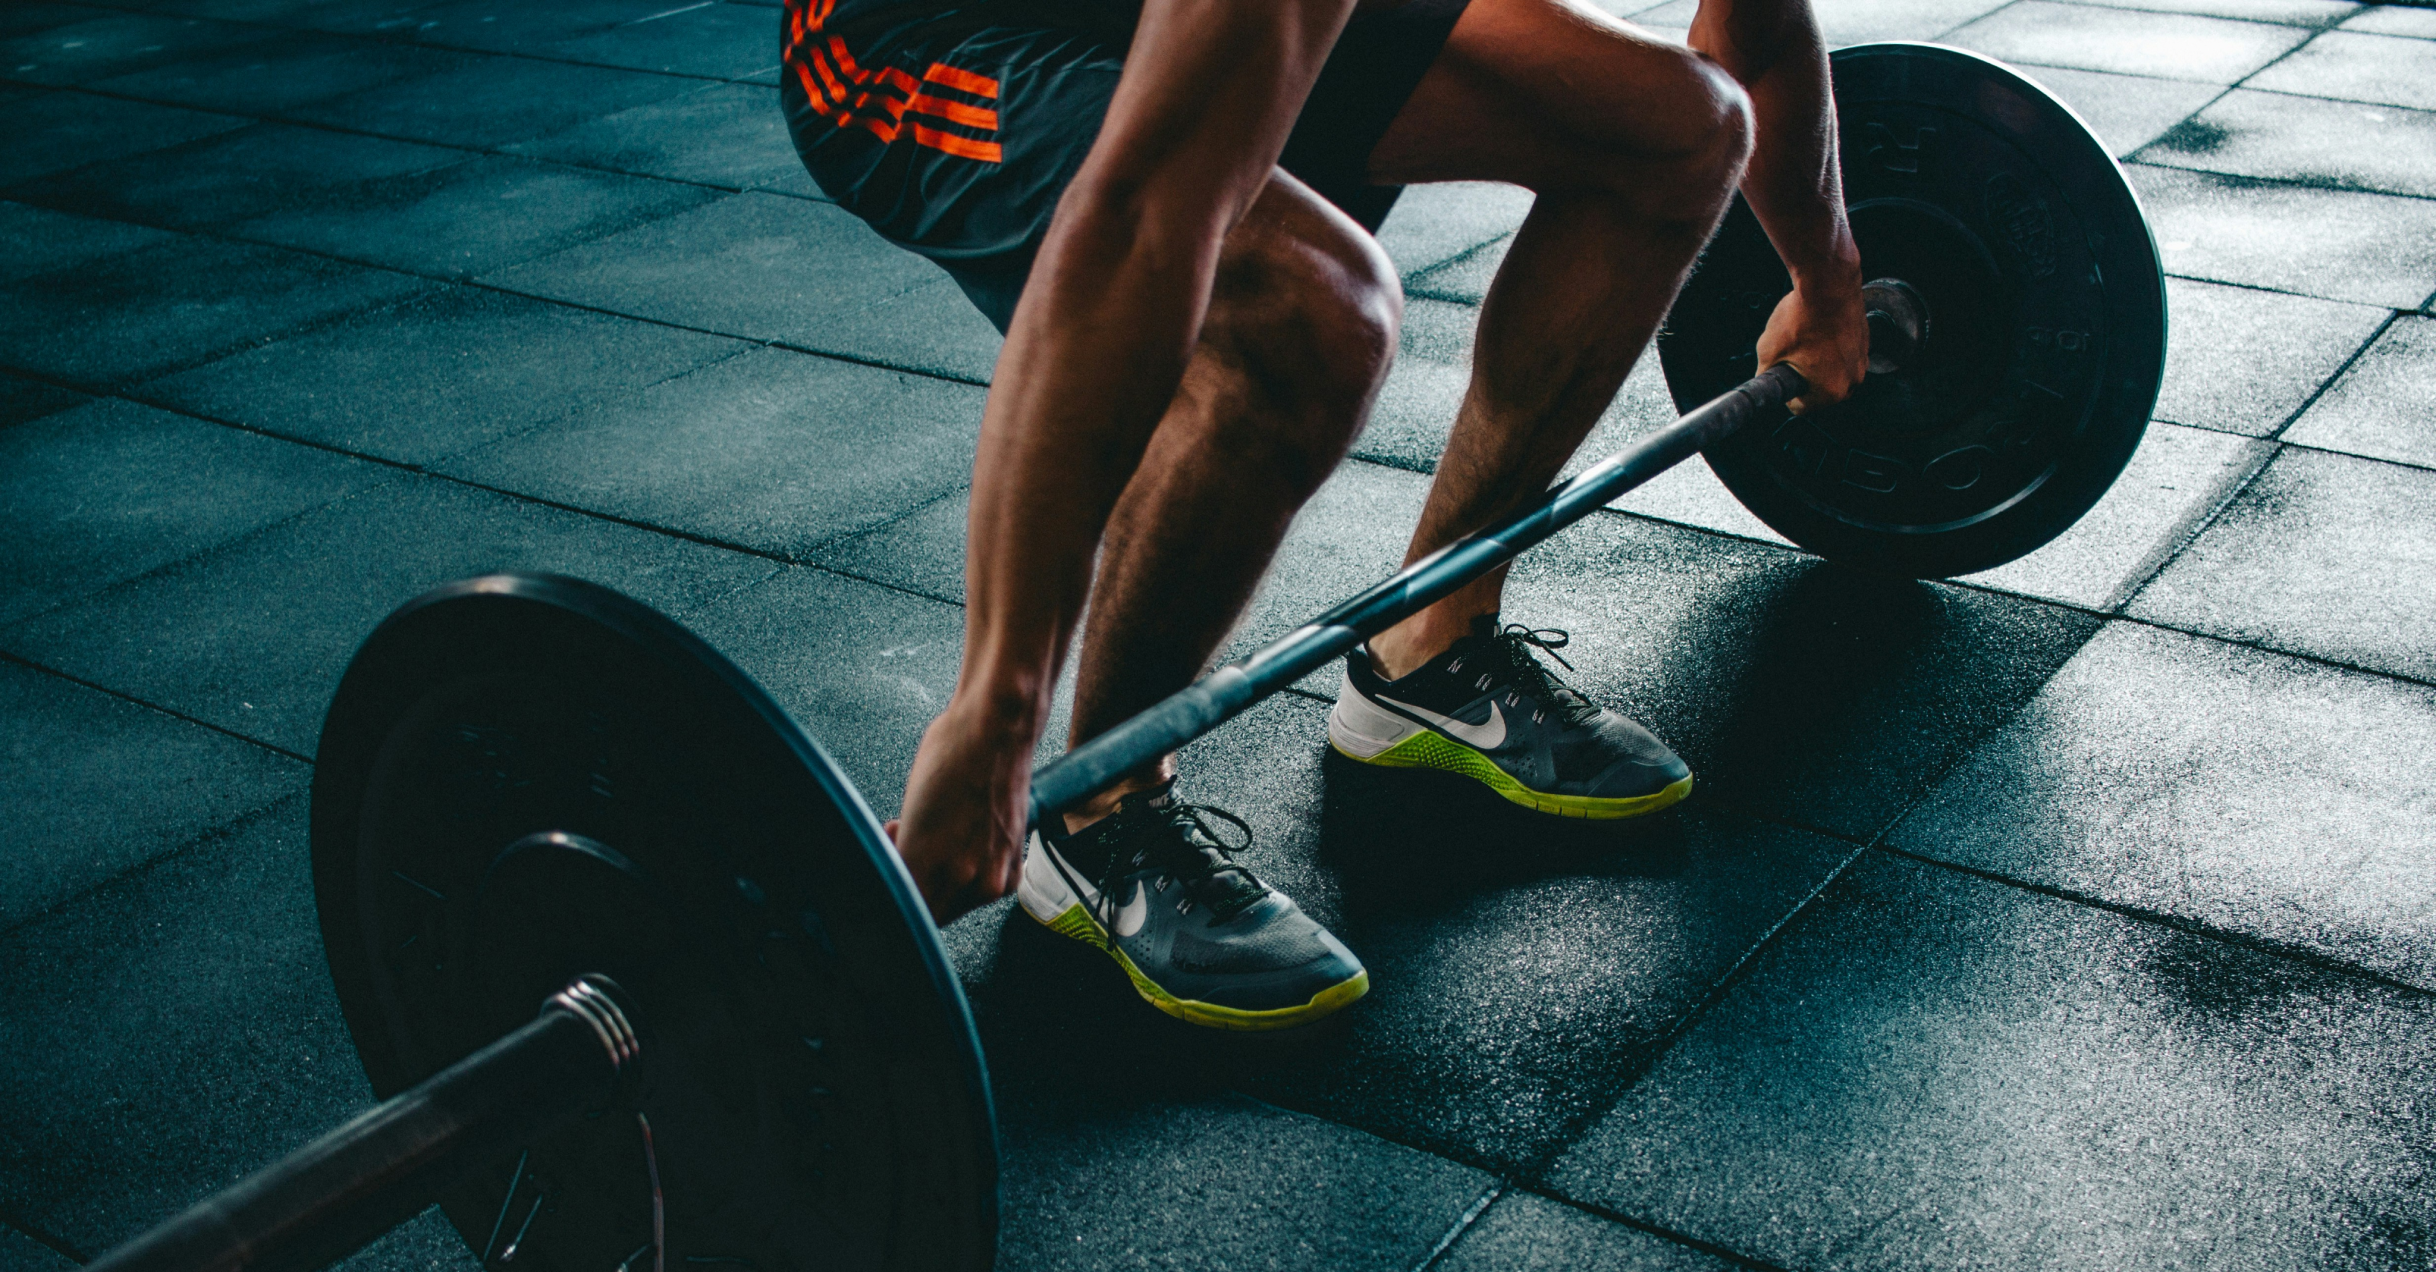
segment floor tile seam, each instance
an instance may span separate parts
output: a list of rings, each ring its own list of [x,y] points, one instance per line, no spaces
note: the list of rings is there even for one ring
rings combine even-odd
[[[1550,1173],[1661,1063],[1663,1059],[1738,987],[1762,959],[1873,846],[1867,844],[1854,848],[1710,982],[1658,1037],[1635,1049],[1632,1058],[1620,1069],[1614,1095],[1569,1118],[1538,1152],[1510,1173],[1518,1184],[1534,1191],[1545,1190]],[[1920,801],[1916,796],[1889,824],[1889,828]]]
[[[2267,176],[2203,166],[2197,163],[2178,163],[2149,158],[2124,159],[2128,163],[2135,162],[2144,167],[2166,169],[2329,193],[2364,194],[2436,203],[2436,194],[2421,193],[2345,180]],[[2407,109],[2384,104],[2363,103],[2387,110]],[[2158,143],[2152,142],[2134,154],[2144,154]]]
[[[2282,98],[2293,101],[2308,101],[2366,106],[2412,115],[2436,117],[2436,109],[2320,93],[2306,93],[2289,90],[2250,86],[2244,83],[2229,88],[2208,104],[2213,105],[2234,91]]]
[[[2330,184],[2321,181],[2223,172],[2156,163],[2136,158],[2119,160],[2122,165],[2172,173],[2198,173],[2259,186],[2336,193],[2366,194],[2376,197],[2392,198],[2422,203],[2436,202],[2436,195],[2424,195]],[[2376,308],[2392,308],[2371,302],[2347,301],[2354,304],[2367,304]],[[2168,275],[2202,281],[2217,282],[2213,279],[2199,279],[2189,275]],[[2254,289],[2276,291],[2281,289],[2251,285]],[[2288,294],[2308,296],[2312,293],[2293,292]]]
[[[2126,13],[2141,13],[2179,18],[2194,17],[2253,25],[2320,32],[2331,29],[2357,15],[2347,14],[2324,23],[2280,21],[2275,19],[2247,17],[2211,12],[2192,12],[2176,10],[2162,10],[2110,3],[2105,0],[2048,0],[2054,3],[2064,3],[2085,8],[2104,8]]]
[[[2119,617],[2148,584],[2170,567],[2274,461],[2285,447],[2271,438],[2247,438],[2260,446],[2246,454],[2247,469],[2231,479],[2222,481],[2214,498],[2201,510],[2183,516],[2172,534],[2143,554],[2128,583],[2120,583],[2111,591],[2109,604],[2088,611],[2108,619]]]
[[[1503,1176],[1497,1176],[1471,1205],[1465,1209],[1427,1254],[1412,1268],[1411,1272],[1430,1272],[1481,1216],[1510,1185]]]
[[[1755,1272],[1790,1272],[1785,1267],[1605,1205],[1571,1196],[1546,1186],[1515,1182],[1509,1185],[1507,1192],[1527,1194],[1558,1205],[1689,1248]]]
[[[1519,230],[1508,230],[1469,246],[1431,263],[1407,271],[1401,280],[1408,295],[1477,308],[1481,303],[1480,299],[1470,296],[1449,294],[1443,295],[1428,292],[1428,276],[1445,272],[1501,244],[1510,242]],[[1414,291],[1416,284],[1423,290]]]
[[[17,1232],[34,1242],[78,1264],[90,1263],[95,1256],[29,1219],[14,1205],[0,1200],[0,1225]]]
[[[2436,987],[2418,985],[2309,947],[2220,927],[2171,913],[2114,901],[2101,896],[1939,858],[1889,844],[1879,846],[1890,855],[2042,897],[2108,913],[2137,922],[2168,928],[2185,934],[2367,982],[2417,999],[2436,999]]]
[[[312,35],[370,45],[422,48],[480,56],[509,57],[530,61],[571,65],[711,83],[751,83],[750,77],[731,77],[647,69],[518,51],[439,43],[400,36],[292,25],[268,20],[163,13],[156,8],[103,2],[99,0],[74,0],[82,7],[96,8],[132,16],[183,18],[295,34]],[[174,61],[121,74],[138,74],[177,65]],[[782,64],[775,59],[769,66],[757,68],[749,74],[759,75]],[[592,34],[606,34],[630,24],[621,23]],[[72,85],[53,85],[49,87],[76,87]],[[774,36],[779,24],[773,22]]]
[[[582,171],[605,172],[640,180],[720,191],[727,194],[760,192],[815,202],[832,202],[759,187],[736,187],[524,153],[509,148],[543,141],[608,116],[597,116],[553,133],[509,143],[509,147],[490,147],[352,127],[278,113],[266,114],[196,106],[189,103],[119,90],[105,90],[83,86],[38,86],[0,74],[0,86],[47,87],[47,91],[79,94],[90,97],[175,109],[248,121],[253,125],[274,125],[446,150],[472,157],[494,157]],[[92,167],[155,155],[164,150],[226,138],[224,133],[178,141],[154,148],[64,168],[15,183],[10,190],[68,176]],[[72,213],[90,219],[115,221],[189,233],[199,230],[81,212]],[[437,172],[456,164],[447,164],[425,172]],[[664,101],[674,101],[691,94],[682,94]]]
[[[363,459],[391,473],[359,487],[163,561],[97,589],[0,623],[0,642],[5,642],[8,634],[35,621],[172,571],[281,529],[301,519],[390,486],[416,472],[407,466],[362,456],[243,425],[233,424],[178,408],[153,408],[205,423],[351,459]],[[153,405],[114,393],[95,393],[96,398],[131,401],[149,407]],[[8,655],[0,648],[0,658]]]
[[[2262,640],[2246,640],[2125,612],[2109,616],[2109,621],[2126,623],[2202,641],[2307,663],[2333,670],[2436,691],[2436,679],[2353,663],[2303,650],[2270,644]]]
[[[1931,42],[1942,43],[1946,42],[1956,33],[1973,24],[1993,17],[1998,13],[2016,6],[2019,0],[2004,0],[1993,8],[1944,29],[1929,38]]]
[[[2265,435],[2268,440],[2284,442],[2286,433],[2338,383],[2401,319],[2408,311],[2395,310],[2388,313],[2387,317],[2351,352],[2335,370],[2323,378],[2306,399]],[[2405,463],[2405,467],[2423,467]]]
[[[2341,305],[2407,315],[2417,311],[2371,301],[2334,297],[2245,281],[2168,271],[2163,276],[2171,281],[2182,281]],[[2183,169],[2165,169],[2170,171],[2187,172]],[[2160,165],[2141,165],[2154,168]]]
[[[146,858],[75,890],[38,911],[0,927],[0,940],[4,940],[123,882],[188,859],[231,840],[298,803],[311,801],[310,787],[289,791],[192,835],[161,854]],[[0,1223],[9,1223],[9,1215],[0,1207]]]
[[[2289,448],[2286,444],[2272,438],[2262,439],[2268,448],[2266,454],[2239,481],[2231,482],[2204,515],[2191,519],[2171,550],[2160,554],[2155,567],[2124,592],[2109,617],[2126,617],[2142,595],[2194,545],[2205,533],[2219,522],[2226,511],[2263,476]]]
[[[150,700],[141,696],[52,666],[6,648],[6,632],[0,632],[0,662],[17,665],[211,731],[300,763],[311,765],[313,758],[274,743]],[[126,584],[117,584],[78,599],[88,600],[116,590]]]

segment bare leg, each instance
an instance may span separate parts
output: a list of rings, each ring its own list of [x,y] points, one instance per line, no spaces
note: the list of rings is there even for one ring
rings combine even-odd
[[[1024,438],[984,425],[970,518],[965,652],[956,696],[926,731],[908,785],[906,808],[941,820],[923,831],[939,837],[1020,840],[1032,749],[1068,639],[1073,616],[1093,593],[1073,737],[1086,739],[1193,679],[1237,619],[1291,518],[1357,434],[1394,349],[1401,299],[1391,267],[1368,235],[1290,176],[1278,172],[1223,244],[1209,312],[1177,395],[1137,453],[1079,452],[1056,437]],[[936,911],[951,915],[1011,890],[1021,854],[1009,854],[1001,877],[921,879]],[[1124,793],[1162,780],[1171,763],[1164,761],[1100,798],[1103,813]],[[1048,631],[1054,647],[1037,658],[1022,634]],[[1093,544],[1102,546],[1093,582]]]
[[[1071,739],[1077,745],[1144,709],[1200,675],[1247,605],[1294,514],[1333,470],[1362,425],[1391,357],[1401,302],[1391,266],[1367,234],[1293,178],[1280,173],[1227,247],[1199,354],[1111,519],[1088,614]],[[1164,757],[1067,815],[1074,828],[1113,811],[1122,796],[1173,777],[1173,757]]]
[[[1523,185],[1538,195],[1482,306],[1472,377],[1407,556],[1416,559],[1520,506],[1545,490],[1612,400],[1722,212],[1749,152],[1748,108],[1739,88],[1713,64],[1592,10],[1556,0],[1473,0],[1441,56],[1373,154],[1373,174],[1385,182],[1488,178]],[[1401,675],[1433,657],[1500,608],[1504,570],[1483,577],[1370,642],[1385,675]]]

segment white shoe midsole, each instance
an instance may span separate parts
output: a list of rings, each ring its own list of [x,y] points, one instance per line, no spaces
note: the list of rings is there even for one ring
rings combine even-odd
[[[1362,694],[1349,681],[1343,685],[1328,720],[1328,733],[1331,743],[1341,751],[1358,759],[1370,759],[1423,730],[1426,726],[1378,706]]]
[[[1077,895],[1068,885],[1062,873],[1050,859],[1049,850],[1041,843],[1039,834],[1035,831],[1027,841],[1024,864],[1019,874],[1017,899],[1029,915],[1043,923],[1052,922],[1079,903]]]

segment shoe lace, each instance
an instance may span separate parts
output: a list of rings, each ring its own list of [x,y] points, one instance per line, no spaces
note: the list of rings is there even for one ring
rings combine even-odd
[[[1494,634],[1493,645],[1506,677],[1541,704],[1539,711],[1555,713],[1566,726],[1583,725],[1598,714],[1599,708],[1542,664],[1531,650],[1540,650],[1571,672],[1574,666],[1557,651],[1570,645],[1569,633],[1560,629],[1532,629],[1522,624],[1508,624]]]
[[[1216,922],[1225,922],[1259,900],[1268,890],[1250,870],[1234,860],[1232,854],[1249,850],[1255,838],[1246,821],[1220,808],[1172,800],[1166,806],[1147,808],[1137,815],[1156,823],[1133,829],[1126,837],[1125,846],[1111,854],[1094,885],[1105,913],[1100,916],[1103,926],[1113,932],[1116,912],[1122,906],[1118,888],[1125,876],[1150,864],[1187,890],[1187,896],[1209,906]],[[1243,836],[1240,843],[1229,844],[1207,818],[1230,824]],[[1233,882],[1210,886],[1228,872],[1238,877]]]

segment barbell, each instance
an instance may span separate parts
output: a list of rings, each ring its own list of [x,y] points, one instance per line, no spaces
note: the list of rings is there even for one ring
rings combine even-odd
[[[317,906],[338,1001],[381,1105],[96,1261],[103,1272],[319,1268],[436,1202],[487,1267],[562,1272],[666,1272],[671,1265],[978,1270],[993,1262],[999,1197],[991,1090],[968,1007],[921,899],[867,804],[821,747],[733,664],[661,614],[577,579],[505,573],[451,584],[411,601],[383,622],[352,659],[327,713],[312,780],[311,855]],[[1189,741],[1698,451],[1752,511],[1802,546],[1866,567],[1930,577],[1990,567],[2049,541],[2095,504],[2137,446],[2162,373],[2166,310],[2154,243],[2119,169],[2072,113],[1999,64],[1935,45],[1886,44],[1839,50],[1833,60],[1847,199],[1868,285],[1872,377],[1844,404],[1795,416],[1783,408],[1805,385],[1788,366],[1754,371],[1752,345],[1786,279],[1749,210],[1737,204],[1696,268],[1658,343],[1682,418],[1550,491],[1540,502],[1399,572],[1040,769],[1031,786],[1035,822]]]

